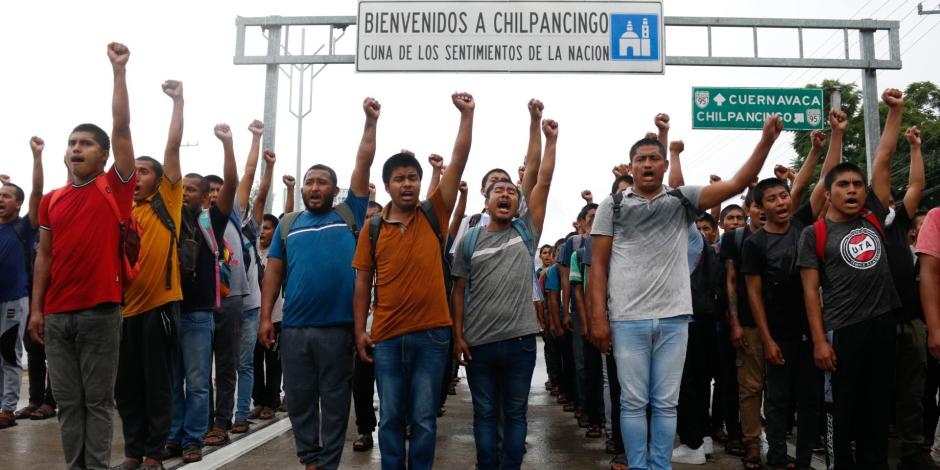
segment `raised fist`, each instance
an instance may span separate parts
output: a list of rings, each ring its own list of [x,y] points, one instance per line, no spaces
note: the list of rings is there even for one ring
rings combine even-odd
[[[547,139],[556,139],[558,135],[558,124],[555,120],[547,119],[542,121],[542,128],[543,132]]]
[[[256,119],[252,121],[248,127],[248,131],[249,130],[253,136],[260,137],[263,135],[264,125],[262,121]]]
[[[162,89],[165,94],[170,97],[174,99],[178,99],[183,97],[183,86],[181,81],[173,80],[166,80],[162,85]]]
[[[905,137],[908,142],[911,146],[920,146],[922,142],[921,141],[921,134],[919,128],[916,126],[912,126],[905,131]]]
[[[524,165],[520,165],[517,169],[517,173],[519,181],[521,182],[524,177],[525,173],[525,167]]]
[[[40,156],[44,148],[44,143],[43,139],[37,136],[33,136],[30,140],[30,147],[34,156]]]
[[[215,125],[214,132],[215,136],[220,140],[225,141],[231,141],[232,135],[229,125],[222,123]]]
[[[766,119],[762,131],[762,138],[769,140],[770,142],[774,142],[778,138],[784,127],[781,117],[777,114]]]
[[[295,180],[294,176],[288,175],[283,175],[282,180],[285,186],[289,189],[293,189],[295,186]]]
[[[593,196],[591,191],[589,190],[585,190],[581,192],[581,196],[583,200],[584,200],[589,204],[593,202]]]
[[[107,45],[107,54],[113,66],[125,66],[129,58],[129,49],[123,44],[117,42],[113,42]]]
[[[10,176],[5,174],[0,174],[0,184],[9,184],[11,180]]]
[[[758,182],[758,177],[755,176],[752,180],[748,185],[748,188],[751,189],[755,188]]]
[[[273,167],[276,161],[276,155],[274,151],[270,149],[265,149],[263,153],[263,157],[266,164],[268,168]]]
[[[468,185],[466,181],[461,181],[459,186],[458,188],[460,192],[462,195],[466,195],[468,191]]]
[[[901,91],[897,89],[893,88],[888,88],[883,92],[882,97],[882,101],[890,108],[895,109],[899,109],[903,108],[903,96]]]
[[[846,129],[848,124],[848,118],[845,112],[841,111],[831,111],[829,114],[829,122],[830,126],[833,130],[837,130],[843,133]]]
[[[684,151],[684,142],[681,140],[677,140],[675,141],[671,141],[669,145],[669,149],[670,153],[674,153],[679,154]]]
[[[625,164],[621,163],[613,167],[612,172],[614,176],[618,178],[622,176],[632,174],[632,164]]]
[[[824,148],[826,141],[827,137],[825,133],[819,130],[814,130],[811,135],[812,145],[814,149],[821,150]]]
[[[786,181],[791,173],[790,169],[782,165],[777,164],[774,168],[773,172],[775,177],[781,180]]]
[[[670,127],[670,123],[669,125],[670,118],[668,114],[662,113],[658,113],[654,118],[654,123],[658,130],[668,130]]]
[[[463,113],[473,112],[475,108],[475,102],[473,97],[471,94],[462,92],[452,94],[452,101],[456,108]]]
[[[444,165],[443,158],[439,155],[435,154],[431,154],[428,158],[428,160],[433,169],[434,168],[443,170]]]
[[[375,120],[379,119],[381,106],[379,102],[373,98],[368,97],[363,100],[363,109],[367,118],[371,120]]]
[[[644,137],[645,139],[654,140],[658,140],[658,134],[657,134],[653,132],[647,132]]]
[[[531,99],[528,103],[528,108],[530,116],[533,121],[537,121],[541,120],[542,114],[544,107],[543,103],[536,99]]]
[[[376,194],[377,190],[377,189],[374,183],[369,183],[369,186],[368,184],[370,194]]]
[[[709,178],[709,184],[714,184],[719,182],[723,180],[722,179],[720,176],[712,174]]]

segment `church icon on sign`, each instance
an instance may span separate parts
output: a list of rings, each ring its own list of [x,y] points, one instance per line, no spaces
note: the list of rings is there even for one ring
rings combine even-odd
[[[632,15],[612,14],[611,19],[611,60],[659,60],[658,23],[658,17],[654,15]]]

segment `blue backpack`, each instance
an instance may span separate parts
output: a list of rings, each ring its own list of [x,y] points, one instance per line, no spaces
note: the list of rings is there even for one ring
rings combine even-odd
[[[464,264],[468,274],[465,292],[465,299],[469,299],[470,283],[471,261],[477,242],[482,231],[485,227],[483,226],[475,226],[467,231],[465,235],[466,240],[462,248],[462,255]],[[525,223],[519,219],[512,220],[512,227],[521,237],[530,255],[530,256],[535,257],[535,249],[533,245],[532,237]]]

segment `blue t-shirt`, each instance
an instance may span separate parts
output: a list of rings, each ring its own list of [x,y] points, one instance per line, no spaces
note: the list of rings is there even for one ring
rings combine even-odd
[[[29,275],[26,271],[26,256],[33,257],[38,230],[31,228],[28,217],[20,217],[9,223],[0,224],[0,302],[6,302],[29,296],[28,285]],[[17,231],[26,235],[26,245],[17,234]],[[24,248],[28,247],[28,251]]]
[[[546,277],[544,285],[544,289],[547,291],[561,292],[561,288],[557,266],[557,264],[553,264],[546,273]]]
[[[282,328],[319,327],[353,323],[353,300],[356,271],[351,267],[356,247],[356,240],[348,226],[334,210],[320,215],[305,211],[295,219],[286,240],[287,248],[285,299],[283,306]],[[360,197],[350,192],[345,202],[352,210],[357,227],[363,227],[368,203],[368,196]],[[280,238],[280,229],[276,228],[268,254],[269,258],[284,259],[284,246]]]

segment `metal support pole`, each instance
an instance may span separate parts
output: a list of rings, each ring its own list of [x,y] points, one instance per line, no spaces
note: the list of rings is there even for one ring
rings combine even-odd
[[[874,157],[880,138],[881,131],[880,124],[877,76],[877,69],[871,68],[862,69],[862,83],[863,109],[866,149],[867,173],[870,181]],[[874,30],[860,30],[861,56],[862,61],[871,61],[875,59]]]
[[[299,209],[303,208],[302,203],[301,193],[303,186],[303,176],[301,172],[302,149],[303,133],[303,121],[306,114],[304,112],[304,93],[306,85],[304,78],[306,74],[307,66],[300,67],[299,91],[298,100],[298,109],[296,114],[297,118],[297,136],[295,174],[296,181],[299,187],[295,189],[294,198],[294,206]],[[303,55],[305,51],[305,29],[301,29],[301,54]],[[293,79],[291,85],[294,86]]]
[[[262,148],[274,150],[275,146],[276,125],[278,90],[278,64],[273,64],[266,65],[264,112],[264,128],[262,140]],[[269,56],[278,56],[280,52],[281,26],[271,26],[266,28],[268,32],[268,47],[267,52]],[[265,205],[265,212],[270,214],[273,203],[273,188],[268,194]],[[262,174],[267,170],[265,162],[261,158]]]

